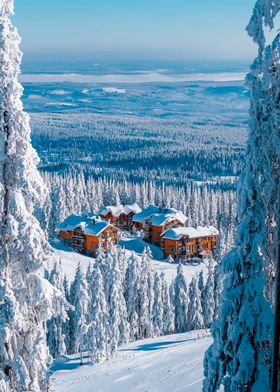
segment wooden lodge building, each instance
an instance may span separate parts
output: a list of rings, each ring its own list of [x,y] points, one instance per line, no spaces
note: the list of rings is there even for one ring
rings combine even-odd
[[[76,251],[91,256],[95,256],[100,245],[106,251],[110,242],[116,244],[118,241],[118,228],[109,223],[110,222],[100,220],[94,217],[92,218],[87,218],[71,215],[59,226],[59,236],[67,246],[71,246]]]
[[[132,205],[123,206],[111,206],[105,207],[100,210],[100,218],[92,214],[82,215],[84,216],[71,215],[60,224],[58,230],[59,236],[66,245],[72,247],[75,251],[95,257],[99,246],[102,246],[105,252],[108,248],[109,243],[117,244],[120,234],[120,230],[126,230],[130,231],[135,230],[142,231],[144,240],[162,248],[164,259],[171,255],[175,261],[186,260],[195,257],[202,257],[214,253],[219,237],[219,233],[217,229],[212,226],[195,228],[191,227],[187,227],[187,217],[181,212],[171,208],[158,207],[151,205],[142,211],[136,203]]]
[[[133,217],[138,213],[142,211],[138,205],[139,204],[135,203],[131,205],[108,206],[103,208],[99,212],[100,217],[104,220],[108,221],[112,224],[121,229],[131,231],[133,228]]]
[[[212,226],[207,227],[200,227],[196,228],[190,227],[181,227],[170,229],[163,233],[161,237],[162,243],[162,247],[163,253],[165,258],[171,255],[176,262],[181,259],[186,260],[190,258],[197,257],[202,257],[214,253],[219,236],[218,230]]]
[[[151,205],[139,213],[134,216],[133,221],[135,228],[139,230],[143,230],[144,234],[144,240],[152,243],[156,245],[161,246],[161,237],[164,232],[169,229],[179,227],[183,227],[187,222],[187,217],[181,212],[174,209],[168,208],[159,207]]]

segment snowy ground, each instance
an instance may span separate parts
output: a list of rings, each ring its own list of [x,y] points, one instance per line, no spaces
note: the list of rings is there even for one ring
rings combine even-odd
[[[202,391],[203,367],[203,359],[204,353],[211,343],[211,338],[207,336],[206,331],[195,331],[186,333],[139,341],[120,347],[116,354],[108,361],[102,364],[79,366],[79,356],[63,356],[53,367],[54,372],[51,377],[55,392],[153,392],[196,392]]]
[[[129,255],[133,249],[137,253],[141,254],[145,247],[149,246],[152,252],[154,258],[153,261],[153,266],[156,271],[164,271],[167,282],[170,284],[176,275],[177,263],[168,263],[164,261],[161,261],[159,256],[161,252],[160,248],[145,242],[140,238],[131,237],[133,238],[126,238],[121,240],[120,245],[121,246],[126,248]],[[61,258],[62,270],[71,280],[74,276],[77,265],[80,263],[82,271],[86,272],[89,263],[94,263],[94,258],[89,257],[73,252],[71,248],[68,248],[57,242],[50,243],[55,247],[54,252],[54,256],[51,257],[50,264],[55,257]],[[190,262],[185,266],[183,268],[187,283],[189,284],[194,274],[203,270],[206,275],[207,267],[207,259],[206,261]]]

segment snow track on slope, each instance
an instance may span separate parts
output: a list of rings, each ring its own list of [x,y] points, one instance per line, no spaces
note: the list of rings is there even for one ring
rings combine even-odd
[[[121,347],[111,359],[103,364],[79,366],[79,356],[66,357],[56,364],[56,370],[52,376],[52,381],[56,392],[171,392],[194,392],[201,391],[203,376],[203,361],[204,353],[211,343],[211,338],[203,331],[194,331],[183,334],[173,335],[139,341]]]

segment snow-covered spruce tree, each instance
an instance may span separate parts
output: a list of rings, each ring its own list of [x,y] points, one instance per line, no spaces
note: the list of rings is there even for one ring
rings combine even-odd
[[[88,323],[88,330],[86,340],[86,346],[91,356],[93,361],[98,362],[108,358],[109,352],[109,339],[110,333],[109,318],[108,305],[106,301],[106,298],[101,264],[96,263],[96,264],[92,272],[92,276],[89,287],[89,302],[87,319]]]
[[[193,276],[192,280],[189,286],[189,294],[188,292],[189,300],[188,311],[187,315],[188,323],[188,330],[195,330],[204,328],[204,324],[203,313],[201,303],[201,293],[198,284],[198,280],[197,276]]]
[[[204,288],[204,275],[203,270],[201,270],[198,275],[198,286],[200,291],[202,292]]]
[[[88,312],[89,301],[88,288],[86,280],[81,271],[80,265],[78,265],[75,276],[74,280],[71,285],[70,292],[70,303],[72,307],[69,312],[70,344],[70,353],[80,353],[81,359],[81,365],[83,362],[83,353],[86,347],[86,335],[88,328],[87,316]]]
[[[54,359],[55,358],[66,353],[65,335],[68,331],[68,320],[67,311],[69,308],[67,301],[63,293],[64,292],[62,275],[61,260],[56,260],[52,269],[49,273],[48,280],[61,294],[57,295],[57,299],[55,305],[56,309],[55,313],[47,323],[47,342],[50,353]]]
[[[48,249],[47,242],[38,222],[33,215],[34,209],[43,202],[45,190],[42,180],[37,170],[38,158],[30,143],[30,134],[29,117],[23,110],[21,99],[22,93],[22,87],[18,81],[22,54],[19,50],[20,37],[11,23],[10,18],[13,13],[13,0],[2,0],[0,4],[0,158],[0,359],[0,391],[18,391],[39,392],[46,390],[46,366],[48,359],[45,331],[45,320],[51,316],[52,297],[51,286],[48,282],[41,278],[38,270],[44,262]]]
[[[202,293],[201,297],[203,301],[202,304],[204,320],[205,325],[208,329],[210,327],[214,319],[215,307],[215,300],[214,296],[215,292],[215,278],[214,271],[215,273],[214,265],[214,261],[211,257],[211,259],[209,259],[208,268],[208,274],[206,283]]]
[[[153,310],[152,308],[153,304],[154,292],[154,287],[150,287],[153,283],[153,273],[151,269],[151,254],[149,248],[145,248],[141,257],[140,272],[139,286],[138,293],[138,303],[139,325],[139,338],[143,339],[152,336],[153,327],[151,319]]]
[[[184,276],[182,263],[179,263],[177,270],[177,275],[174,282],[174,296],[173,300],[174,310],[175,326],[175,330],[177,333],[186,332],[188,323],[187,319],[188,303],[188,290],[186,281]]]
[[[139,299],[138,295],[139,289],[139,261],[137,255],[133,252],[129,260],[126,275],[126,291],[125,295],[127,306],[128,320],[130,328],[130,340],[133,341],[138,339],[139,335]]]
[[[224,277],[222,269],[222,262],[223,261],[219,260],[214,268],[214,299],[215,303],[214,312],[214,319],[217,319],[219,316],[219,311],[220,309],[222,292]]]
[[[129,339],[129,327],[127,317],[127,313],[126,304],[124,296],[124,289],[122,276],[121,272],[119,268],[119,263],[118,254],[116,254],[114,258],[113,267],[112,265],[110,281],[111,281],[109,296],[109,306],[110,328],[110,349],[111,353],[115,352],[119,344],[127,343]]]
[[[152,318],[154,335],[157,336],[161,336],[163,333],[163,314],[164,308],[163,310],[162,293],[162,284],[163,286],[162,276],[157,272],[155,273],[154,282],[154,300]]]
[[[174,333],[174,311],[172,303],[171,304],[169,289],[168,285],[166,281],[164,272],[161,273],[162,284],[162,288],[161,295],[163,307],[163,330],[162,334],[164,335],[168,335]]]
[[[259,51],[247,79],[251,92],[250,125],[246,170],[243,176],[240,190],[239,207],[240,224],[238,230],[235,248],[223,261],[225,279],[219,320],[213,323],[214,343],[206,353],[204,370],[205,374],[204,391],[217,391],[222,383],[226,391],[271,391],[270,381],[272,350],[272,332],[273,318],[270,304],[265,298],[265,268],[269,263],[270,247],[278,246],[277,241],[268,240],[273,220],[268,212],[273,192],[279,197],[279,35],[277,35],[271,46],[266,47],[265,26],[273,29],[275,16],[280,12],[280,0],[257,0],[248,29],[249,34],[258,45]],[[273,218],[278,224],[279,206],[277,202],[278,213]]]

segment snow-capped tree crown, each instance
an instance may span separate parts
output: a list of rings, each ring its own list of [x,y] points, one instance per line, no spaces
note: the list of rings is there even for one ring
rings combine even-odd
[[[9,17],[13,15],[14,13],[14,1],[12,0],[2,0],[0,6],[0,18]]]

